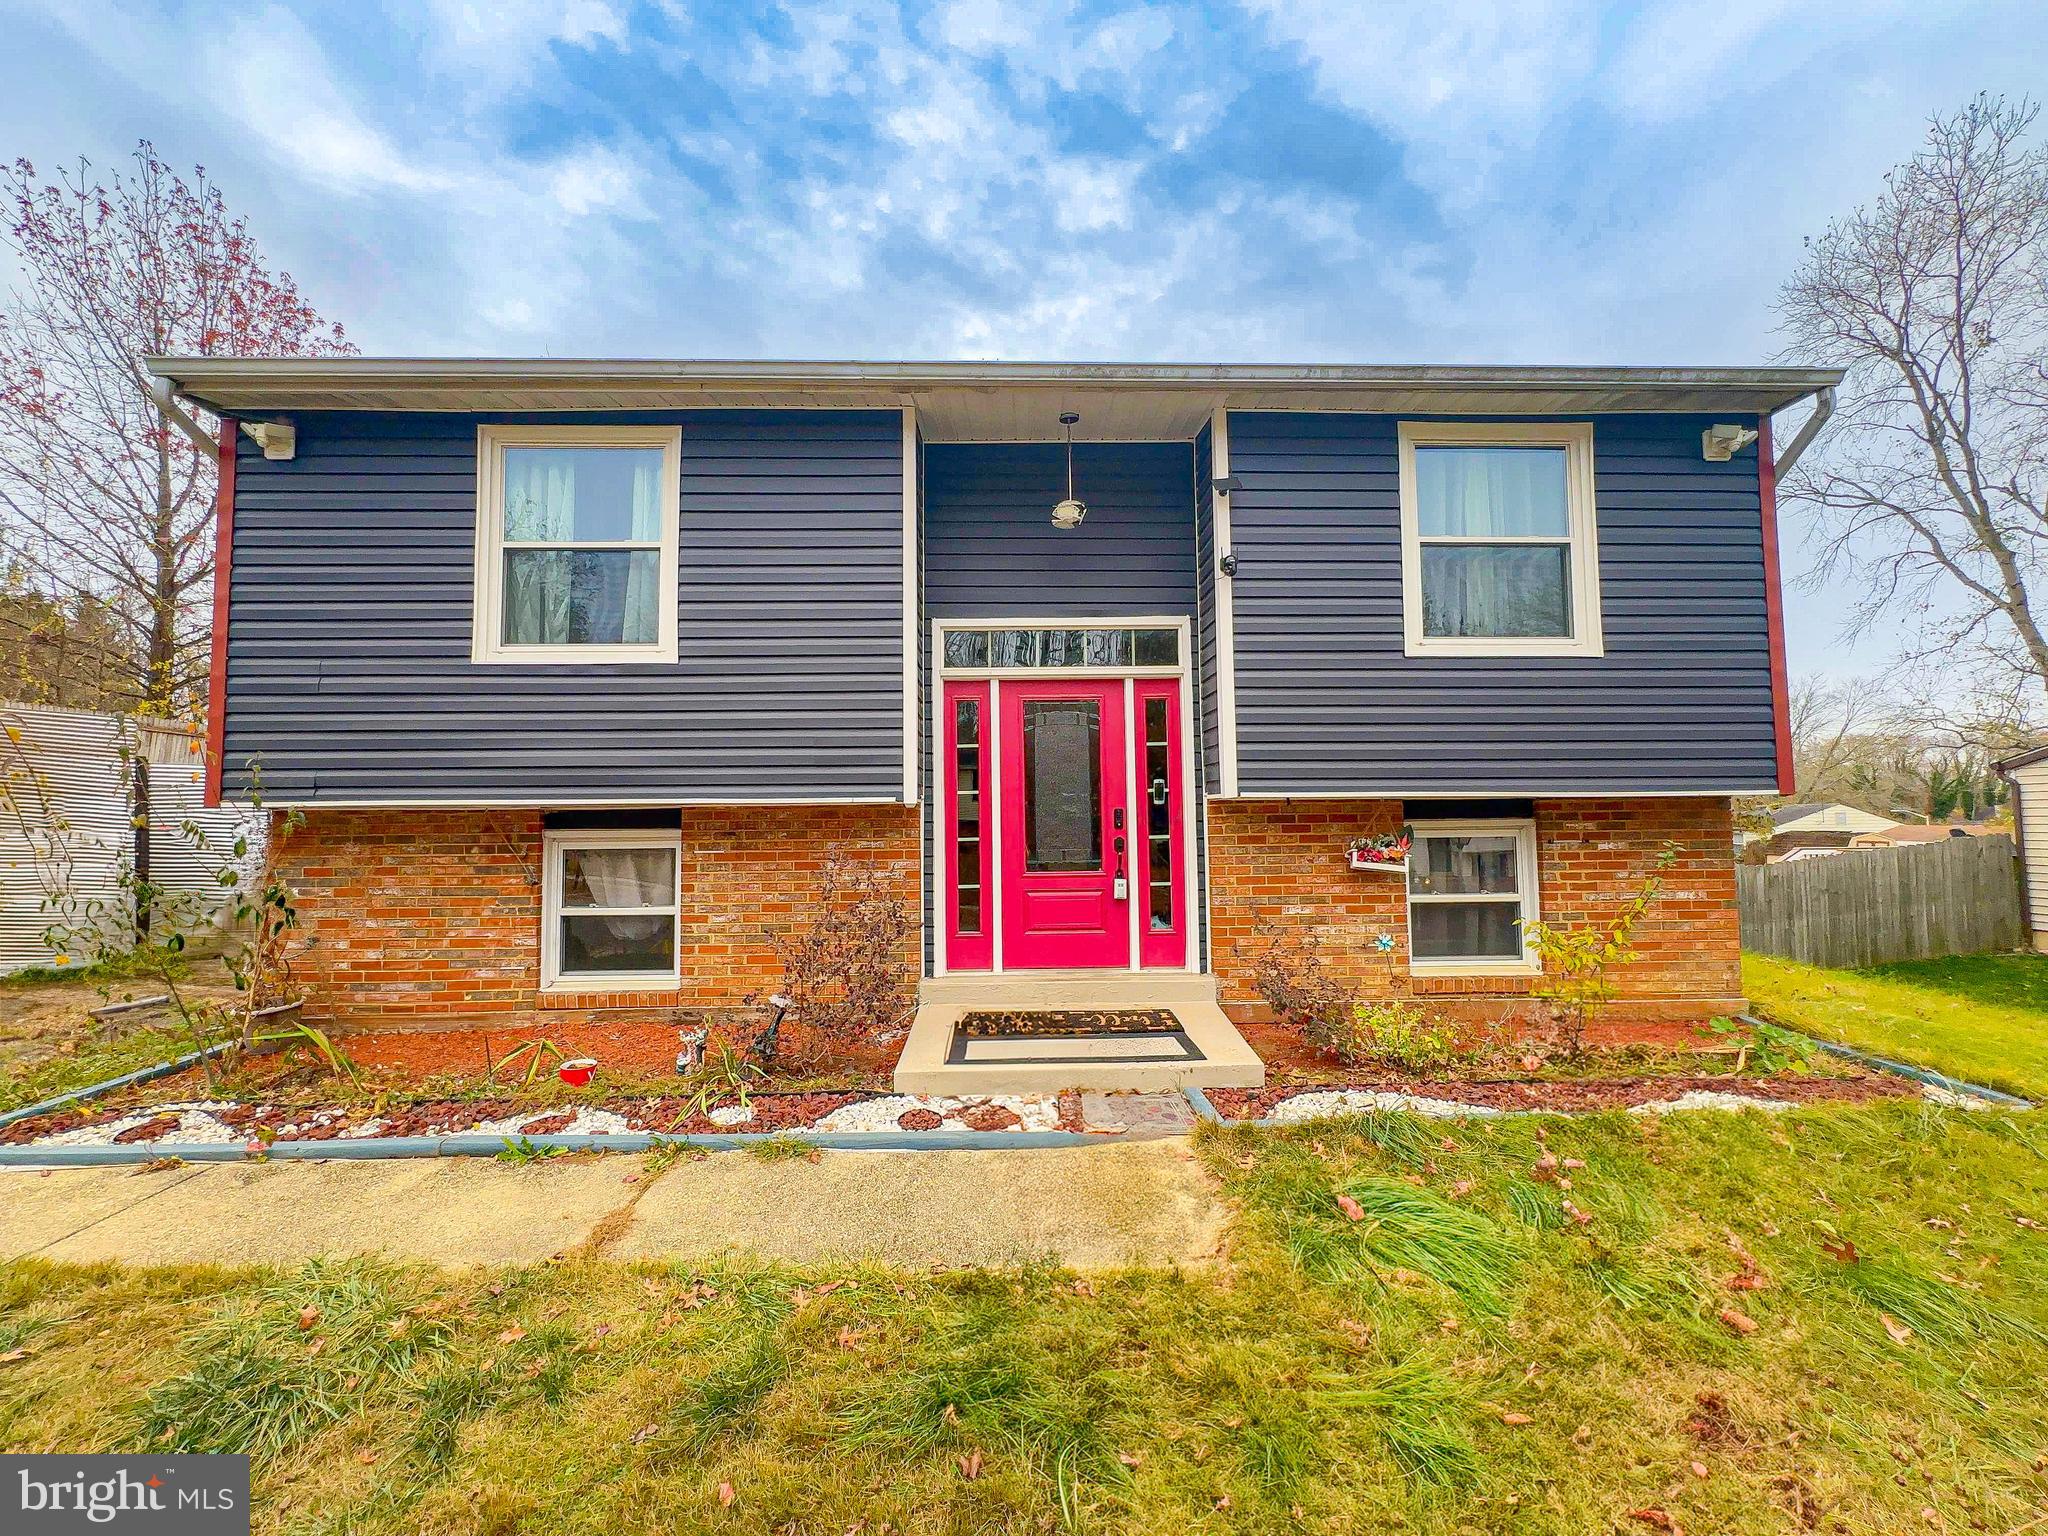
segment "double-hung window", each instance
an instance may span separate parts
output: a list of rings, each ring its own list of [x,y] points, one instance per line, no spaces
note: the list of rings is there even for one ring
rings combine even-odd
[[[664,662],[676,660],[680,432],[666,427],[484,426],[478,432],[478,521],[473,658],[482,663]]]
[[[656,829],[551,830],[544,837],[542,975],[543,987],[603,990],[675,986],[679,979],[679,831]]]
[[[1406,654],[1412,655],[1600,655],[1602,645],[1591,423],[1401,423],[1398,428]]]
[[[1412,970],[1476,974],[1535,971],[1538,967],[1526,944],[1522,922],[1538,916],[1535,830],[1533,820],[1501,820],[1413,823],[1408,869],[1410,961]]]

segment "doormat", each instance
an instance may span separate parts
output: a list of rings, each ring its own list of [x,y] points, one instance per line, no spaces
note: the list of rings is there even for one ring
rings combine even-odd
[[[1170,1011],[1159,1009],[1127,1010],[1016,1010],[967,1012],[955,1026],[955,1035],[970,1038],[1072,1038],[1103,1035],[1171,1033],[1180,1031],[1181,1025]]]

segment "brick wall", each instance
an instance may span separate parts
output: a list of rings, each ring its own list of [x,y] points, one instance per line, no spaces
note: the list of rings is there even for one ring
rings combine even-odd
[[[884,805],[686,809],[682,811],[681,987],[665,991],[540,993],[542,817],[538,810],[314,810],[286,837],[273,831],[278,871],[296,891],[302,943],[293,961],[311,1020],[362,1028],[616,1008],[680,1007],[715,1014],[775,988],[781,973],[765,931],[801,922],[829,856],[871,860],[914,913],[919,899],[919,850],[916,808]],[[906,976],[918,974],[916,934],[905,945]]]
[[[1265,1013],[1248,980],[1251,959],[1264,945],[1259,926],[1319,934],[1324,957],[1374,995],[1403,989],[1460,1018],[1491,1019],[1527,1011],[1530,981],[1516,977],[1411,977],[1407,970],[1407,920],[1403,878],[1395,873],[1355,873],[1346,866],[1344,846],[1355,837],[1396,831],[1403,820],[1399,801],[1214,801],[1208,810],[1214,966],[1228,1011],[1243,1019]],[[1665,876],[1664,891],[1636,932],[1640,961],[1618,973],[1616,1017],[1697,1019],[1740,1006],[1739,937],[1729,803],[1721,798],[1648,798],[1535,801],[1541,916],[1564,925],[1606,920],[1633,892],[1666,842],[1679,844],[1679,859]],[[1373,943],[1383,933],[1396,941],[1391,957],[1379,955]]]

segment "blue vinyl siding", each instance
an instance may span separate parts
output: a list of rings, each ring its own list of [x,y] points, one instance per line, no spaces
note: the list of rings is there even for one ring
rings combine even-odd
[[[230,790],[246,782],[245,762],[260,756],[265,792],[275,800],[758,801],[903,796],[902,438],[899,412],[712,412],[516,417],[409,413],[298,413],[298,456],[270,462],[244,437],[238,448],[227,682],[226,765]],[[479,666],[471,662],[476,428],[481,420],[681,424],[679,656],[675,665]]]
[[[1191,466],[1189,443],[1076,444],[1076,492],[1090,509],[1079,530],[1054,529],[1048,514],[1065,492],[1065,450],[1058,444],[931,444],[926,451],[927,546],[926,602],[935,618],[1029,616],[1193,615],[1194,565],[1189,553]]]
[[[1232,498],[1236,691],[1241,793],[1677,792],[1775,788],[1775,754],[1757,458],[1753,449],[1721,464],[1702,460],[1699,437],[1711,416],[1594,416],[1595,470],[1605,649],[1601,658],[1411,658],[1404,655],[1395,416],[1332,413],[1231,413],[1231,469],[1245,487]]]

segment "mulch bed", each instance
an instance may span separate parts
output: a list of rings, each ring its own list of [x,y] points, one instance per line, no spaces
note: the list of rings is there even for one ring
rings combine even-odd
[[[1620,1108],[1675,1098],[1692,1090],[1796,1102],[1859,1102],[1918,1094],[1918,1085],[1893,1076],[1874,1074],[1846,1077],[1791,1075],[1775,1077],[1671,1076],[1569,1080],[1448,1081],[1390,1077],[1357,1077],[1311,1083],[1291,1082],[1258,1090],[1207,1089],[1207,1097],[1226,1120],[1239,1121],[1264,1118],[1278,1103],[1306,1092],[1377,1091],[1438,1099],[1496,1109],[1578,1113]]]

